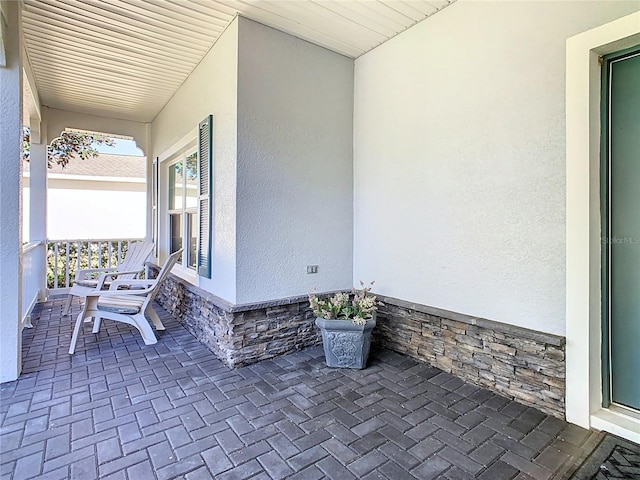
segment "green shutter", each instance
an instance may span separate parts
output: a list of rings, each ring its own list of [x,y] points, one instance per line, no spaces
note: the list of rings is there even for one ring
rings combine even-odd
[[[199,124],[198,152],[199,178],[199,195],[198,210],[199,226],[197,262],[197,272],[201,277],[211,278],[211,271],[212,217],[212,148],[213,132],[212,128],[213,118],[211,114]]]

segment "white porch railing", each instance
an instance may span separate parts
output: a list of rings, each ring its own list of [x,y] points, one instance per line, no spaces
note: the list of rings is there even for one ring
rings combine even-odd
[[[67,293],[73,283],[78,270],[89,268],[107,268],[114,267],[120,263],[126,254],[129,243],[144,239],[68,239],[64,240],[47,240],[47,290],[49,295],[54,294]]]
[[[45,257],[45,248],[43,242],[31,242],[23,245],[22,266],[22,310],[21,315],[22,323],[22,327],[32,327],[30,314],[33,308],[38,301],[42,296],[42,286],[43,284],[41,275],[43,262]]]

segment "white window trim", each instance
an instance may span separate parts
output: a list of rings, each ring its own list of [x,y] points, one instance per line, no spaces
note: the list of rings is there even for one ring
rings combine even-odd
[[[193,268],[185,265],[190,259],[188,255],[188,247],[184,247],[185,243],[187,243],[190,236],[186,235],[189,231],[187,217],[190,215],[198,215],[197,198],[197,191],[195,197],[196,201],[196,205],[189,207],[186,205],[188,196],[188,188],[187,177],[183,173],[182,188],[182,206],[179,208],[167,208],[167,214],[170,218],[173,215],[179,215],[181,218],[182,228],[181,237],[184,251],[181,258],[181,262],[175,264],[182,265],[191,270],[196,270],[195,265]],[[185,161],[189,157],[195,155],[197,165],[197,151],[193,149],[189,149],[182,153],[178,154],[167,161],[167,165],[169,185],[169,193],[171,190],[171,170],[178,162]],[[171,229],[168,228],[169,239],[167,244],[171,245]],[[197,251],[193,251],[193,255],[197,257]],[[191,186],[197,190],[197,184]],[[172,197],[168,197],[169,204]]]
[[[640,420],[615,409],[602,407],[601,352],[601,270],[600,181],[600,100],[601,73],[597,57],[628,48],[640,42],[640,11],[567,39],[566,61],[566,152],[567,156],[566,177],[567,187],[566,256],[566,417],[568,421],[584,427],[607,431],[636,442],[640,443]]]
[[[193,150],[197,150],[197,141],[199,133],[198,128],[195,127],[158,156],[159,168],[158,208],[160,209],[159,220],[159,263],[162,263],[169,256],[170,242],[170,235],[168,221],[168,196],[169,192],[168,185],[168,177],[169,167],[178,160],[179,157]],[[172,269],[172,273],[184,280],[198,287],[200,278],[196,271],[180,264],[176,264]]]

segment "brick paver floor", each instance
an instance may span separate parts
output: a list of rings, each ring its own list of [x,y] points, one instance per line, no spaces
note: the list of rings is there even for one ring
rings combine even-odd
[[[73,317],[61,317],[61,298],[36,306],[33,329],[24,331],[24,372],[18,381],[2,384],[0,414],[1,451],[0,474],[1,479],[120,479],[124,480],[185,479],[385,479],[478,478],[491,480],[563,478],[598,441],[600,436],[483,389],[471,385],[426,364],[387,350],[373,351],[369,368],[359,371],[326,368],[320,346],[231,371],[165,312],[156,306],[167,328],[156,345],[146,347],[130,326],[104,321],[102,333],[94,336],[87,327],[81,335],[75,356],[67,355]]]

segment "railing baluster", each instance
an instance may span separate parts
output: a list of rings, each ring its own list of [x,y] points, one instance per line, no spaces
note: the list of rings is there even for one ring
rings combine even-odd
[[[58,243],[57,241],[55,244],[54,242],[54,264],[53,268],[54,280],[54,289],[58,289]]]
[[[70,242],[67,241],[65,244],[65,287],[69,287],[70,285]]]
[[[113,244],[110,240],[108,243],[108,263],[107,268],[111,268],[112,266],[113,245]],[[117,266],[117,262],[116,265],[114,266]]]
[[[76,256],[77,254],[76,263],[76,270],[75,277],[77,280],[77,277],[78,273],[81,268],[80,259],[81,258],[82,242],[77,240],[76,245]]]

